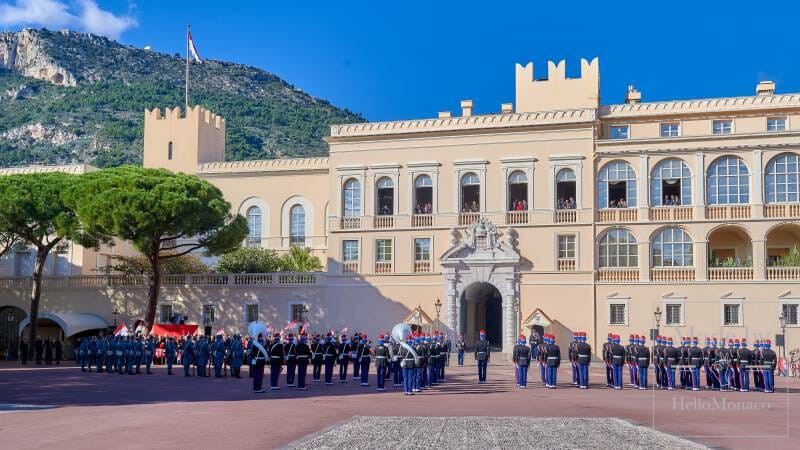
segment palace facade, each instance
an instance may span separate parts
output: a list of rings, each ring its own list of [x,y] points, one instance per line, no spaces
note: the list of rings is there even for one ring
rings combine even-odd
[[[775,341],[781,313],[786,315],[788,348],[800,346],[797,328],[800,303],[800,197],[800,94],[776,94],[773,82],[759,82],[754,96],[647,103],[631,85],[622,104],[600,104],[599,60],[582,60],[579,78],[566,78],[565,62],[547,62],[547,78],[535,79],[532,63],[516,66],[516,99],[493,114],[475,114],[472,100],[462,100],[457,114],[446,111],[434,118],[331,126],[329,158],[224,162],[225,120],[197,106],[183,115],[179,108],[145,112],[144,164],[197,175],[215,184],[251,227],[246,245],[287,251],[293,245],[308,247],[326,263],[324,274],[179,275],[167,279],[159,317],[166,321],[178,310],[189,322],[202,323],[211,314],[215,326],[242,331],[255,317],[277,326],[306,317],[317,331],[347,327],[374,335],[401,321],[464,335],[469,343],[485,327],[491,341],[509,350],[518,334],[544,330],[567,342],[573,331],[586,331],[597,347],[608,334],[650,334],[651,328],[673,337],[710,335]],[[145,288],[96,274],[112,254],[130,251],[122,244],[96,252],[67,245],[53,260],[51,286],[45,290],[44,310],[62,330],[69,325],[63,315],[78,312],[95,315],[107,322],[142,318]],[[0,304],[26,310],[25,288],[16,281],[27,270],[24,248],[7,259],[0,287]]]

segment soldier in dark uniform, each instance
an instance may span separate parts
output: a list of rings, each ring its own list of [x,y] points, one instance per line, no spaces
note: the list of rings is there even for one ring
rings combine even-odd
[[[337,359],[337,348],[332,333],[329,332],[326,337],[326,341],[322,344],[321,351],[321,356],[324,367],[324,383],[329,386],[333,384],[332,381],[333,371],[334,365]]]
[[[96,359],[95,357],[96,365],[96,373],[102,373],[106,355],[106,342],[103,337],[99,337],[96,344]],[[57,340],[56,344],[61,345]],[[58,351],[55,353],[58,354]]]
[[[378,342],[374,349],[375,363],[377,378],[377,391],[385,391],[386,373],[388,369],[390,357],[390,352],[389,347],[385,344],[385,335],[379,335]]]
[[[678,365],[680,361],[680,350],[674,347],[672,338],[670,337],[667,342],[667,347],[665,351],[666,357],[666,362],[668,378],[668,390],[674,390],[675,388],[676,365]]]
[[[164,351],[165,359],[165,363],[167,367],[167,375],[173,375],[172,370],[177,354],[177,347],[175,341],[173,337],[169,337],[165,344],[165,353]]]
[[[312,365],[312,383],[317,383],[321,382],[322,375],[323,351],[322,341],[320,335],[316,333],[313,342],[310,346],[310,361]]]
[[[662,345],[662,340],[660,335],[656,335],[655,344],[652,349],[652,360],[654,372],[654,377],[656,384],[657,388],[662,389],[661,364],[660,356]]]
[[[588,389],[589,367],[591,360],[591,347],[587,342],[586,332],[578,332],[578,341],[575,347],[576,353],[576,359],[578,366],[579,379],[578,381],[580,389]]]
[[[56,365],[60,365],[60,362],[63,358],[63,347],[62,343],[60,339],[56,339],[54,342],[54,346],[55,356]]]
[[[438,368],[436,384],[440,384],[444,382],[446,359],[449,358],[448,350],[445,348],[445,344],[443,340],[444,336],[440,333],[437,333],[436,337],[437,359],[436,361]]]
[[[281,341],[280,333],[276,333],[272,342],[268,350],[270,361],[270,390],[278,390],[279,379],[282,367],[286,360],[286,346]]]
[[[403,381],[404,395],[414,395],[414,392],[419,392],[415,385],[415,381],[416,359],[413,354],[409,349],[413,343],[412,337],[409,335],[406,340],[406,346],[402,346],[400,350],[400,356],[401,360],[400,363],[403,374]]]
[[[650,351],[646,344],[645,336],[640,336],[637,342],[637,346],[635,351],[637,368],[637,377],[638,389],[643,390],[648,390],[648,373],[651,357]]]
[[[692,385],[692,391],[700,391],[700,368],[703,364],[703,351],[698,346],[699,341],[697,337],[694,337],[692,341],[692,345],[688,350],[688,356],[689,360],[688,363],[691,367]]]
[[[144,362],[146,371],[145,374],[152,374],[151,369],[151,364],[152,366],[155,350],[155,340],[153,335],[149,335],[144,344]]]
[[[478,372],[479,384],[485,384],[488,364],[491,355],[489,342],[486,338],[486,332],[482,328],[479,332],[479,338],[475,343],[474,355],[478,366]]]
[[[544,335],[542,337],[538,346],[537,355],[538,356],[537,360],[539,365],[540,371],[540,377],[542,386],[547,386],[546,363],[547,343]]]
[[[761,362],[764,367],[763,370],[763,392],[768,393],[774,393],[774,375],[778,360],[777,355],[771,348],[771,340],[767,340],[761,350],[760,355]]]
[[[762,343],[760,340],[756,340],[754,344],[754,349],[753,354],[751,359],[753,366],[758,366],[762,365],[763,361],[761,357],[762,355]],[[760,368],[756,368],[753,372],[754,382],[754,387],[756,391],[763,391],[763,373]]]
[[[308,365],[311,357],[311,351],[308,342],[308,338],[306,333],[301,333],[300,338],[300,342],[297,344],[295,349],[297,361],[297,380],[298,390],[307,390],[306,383]]]
[[[52,365],[53,353],[53,342],[51,338],[45,340],[44,346],[45,352],[45,365]],[[91,373],[91,365],[93,365],[93,357],[89,360],[90,371]],[[91,342],[90,347],[91,349]]]
[[[702,349],[703,359],[703,365],[705,374],[706,386],[708,390],[712,389],[713,383],[713,378],[711,370],[711,359],[712,355],[711,346],[711,341],[709,337],[705,337],[705,345]]]
[[[237,334],[234,334],[230,347],[230,355],[231,377],[240,378],[241,368],[245,354],[241,336]]]
[[[105,355],[106,373],[113,374],[115,369],[115,356],[116,344],[113,336],[107,336],[105,340]]]
[[[192,363],[193,364],[195,348],[194,343],[190,336],[187,336],[182,350],[181,359],[182,364],[184,368],[184,376],[187,377],[191,376],[190,371]],[[118,349],[120,348],[118,345]]]
[[[535,329],[531,329],[531,334],[529,338],[529,346],[531,350],[531,361],[538,359],[538,347],[541,341],[541,337]]]
[[[452,348],[452,343],[450,339],[449,340],[449,336],[445,335],[443,344],[446,355],[445,366],[449,367]]]
[[[607,342],[602,345],[602,355],[605,366],[606,377],[607,381],[607,386],[611,387],[615,386],[614,382],[613,367],[609,358],[609,349],[612,344],[613,346],[613,334],[608,332],[607,338]]]
[[[424,341],[424,335],[421,335],[414,338],[414,349],[418,356],[415,365],[415,378],[416,392],[420,392],[428,388],[426,383],[427,379],[427,347]]]
[[[266,361],[269,355],[265,354],[259,347],[251,343],[251,350],[249,354],[250,362],[249,360],[250,365],[253,369],[253,389],[254,393],[264,393],[263,382],[264,372]],[[263,347],[265,343],[263,339],[263,336],[260,332],[257,337],[257,342]]]
[[[400,355],[401,345],[394,338],[390,336],[387,345],[390,351],[390,370],[392,373],[394,387],[403,387],[402,377],[403,371],[400,363],[402,359]]]
[[[557,373],[561,360],[561,353],[560,348],[556,343],[554,335],[549,335],[548,338],[549,345],[547,349],[547,380],[549,388],[554,389],[557,387]]]
[[[463,368],[464,362],[465,344],[464,337],[459,335],[456,346],[457,348],[457,356],[458,366]]]
[[[440,348],[438,347],[434,336],[434,339],[427,339],[428,355],[428,385],[433,386],[438,385],[438,379],[439,373],[438,360]]]
[[[623,381],[622,377],[623,373],[622,369],[625,363],[626,349],[620,344],[620,340],[618,336],[613,336],[611,345],[607,347],[608,349],[608,359],[610,362],[612,369],[612,378],[613,388],[617,390],[622,390]]]
[[[716,364],[719,368],[720,378],[720,391],[731,391],[730,376],[730,366],[731,360],[730,349],[725,347],[725,339],[723,338],[720,342],[720,346],[716,353]],[[731,339],[731,345],[733,343]]]
[[[360,359],[358,356],[360,350],[360,346],[362,345],[360,333],[356,332],[352,337],[351,348],[351,353],[350,358],[353,365],[353,381],[360,381]]]
[[[29,352],[29,344],[27,338],[23,337],[20,342],[19,347],[19,358],[22,365],[26,365],[28,360]]]
[[[44,349],[44,343],[41,337],[37,336],[34,342],[35,362],[38,366],[42,364],[42,360]]]
[[[286,341],[283,345],[284,353],[284,361],[287,371],[286,377],[287,387],[295,387],[295,380],[297,365],[297,356],[295,339],[293,332],[287,335]]]
[[[635,344],[635,336],[631,334],[628,340],[628,344],[624,346],[625,354],[625,364],[627,365],[629,374],[629,386],[634,388],[635,384],[635,370],[634,363],[633,348]]]
[[[212,355],[212,362],[214,373],[215,378],[222,378],[222,369],[224,364],[226,353],[225,343],[221,334],[217,334],[215,337],[215,340],[213,344]]]
[[[738,339],[734,339],[732,344],[732,348],[729,349],[731,357],[730,382],[733,390],[737,391],[741,390],[740,382],[739,363],[739,357],[740,343]]]
[[[512,359],[515,365],[516,373],[516,386],[523,389],[527,388],[527,374],[530,361],[530,356],[531,352],[529,347],[526,344],[526,339],[524,335],[520,335],[517,342],[512,351]]]
[[[741,341],[741,347],[739,350],[739,362],[740,384],[740,392],[749,392],[750,380],[749,374],[753,354],[751,350],[747,348],[747,343],[745,337]]]
[[[343,334],[342,333],[340,341],[337,348],[339,371],[339,375],[340,383],[347,383],[347,374],[349,363],[350,356],[352,352],[352,347],[347,338],[347,335]]]
[[[578,341],[578,332],[573,332],[572,336],[572,340],[568,346],[568,359],[570,363],[571,372],[572,376],[572,383],[575,387],[579,385],[579,379],[577,363],[577,353],[575,347]]]

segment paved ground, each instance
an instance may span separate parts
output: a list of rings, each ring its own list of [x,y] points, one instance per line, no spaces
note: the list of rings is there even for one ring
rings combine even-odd
[[[448,383],[413,397],[403,396],[399,391],[375,392],[374,385],[365,388],[352,383],[327,387],[312,383],[306,393],[284,389],[264,394],[252,394],[250,380],[168,377],[161,368],[153,375],[86,374],[71,366],[22,368],[3,361],[0,365],[0,412],[0,448],[24,449],[51,446],[62,448],[158,448],[195,447],[276,448],[311,438],[324,430],[348,422],[354,417],[393,417],[397,416],[466,417],[621,418],[632,423],[715,447],[748,448],[756,447],[797,448],[796,440],[800,435],[800,421],[794,419],[800,412],[800,383],[796,380],[779,379],[776,394],[667,391],[607,390],[602,367],[593,367],[589,391],[569,387],[568,368],[562,368],[559,389],[542,389],[535,381],[539,374],[531,372],[529,389],[516,390],[510,364],[490,365],[488,385],[476,385],[475,366],[448,369]],[[602,432],[585,432],[594,447],[602,447],[608,433]],[[566,447],[583,446],[578,442],[563,440]],[[539,446],[532,436],[528,447]],[[592,426],[603,427],[604,421]]]
[[[323,449],[416,449],[437,448],[460,449],[504,449],[521,448],[564,449],[615,448],[619,449],[640,448],[708,448],[693,442],[614,418],[547,418],[513,417],[360,417],[305,441],[295,443],[291,446],[300,450]],[[636,442],[631,440],[631,436],[637,436]]]

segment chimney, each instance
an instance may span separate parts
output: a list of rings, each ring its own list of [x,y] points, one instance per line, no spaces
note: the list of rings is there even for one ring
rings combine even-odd
[[[504,103],[502,104],[501,105],[501,113],[504,114],[509,114],[513,113],[513,103]]]
[[[774,95],[775,89],[775,83],[772,81],[768,81],[761,81],[757,84],[756,91],[756,96],[770,96]]]
[[[462,100],[460,103],[462,110],[462,116],[467,117],[472,116],[473,112],[473,101],[471,100]]]
[[[452,113],[449,111],[440,111],[438,114],[438,118],[450,118],[452,117]]]
[[[634,85],[628,85],[628,91],[625,97],[625,104],[636,104],[641,102],[641,92],[635,89]]]

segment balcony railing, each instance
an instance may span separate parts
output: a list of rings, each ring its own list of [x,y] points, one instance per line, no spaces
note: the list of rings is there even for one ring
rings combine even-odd
[[[412,227],[432,227],[434,223],[433,216],[432,214],[414,214],[411,218]]]
[[[708,279],[711,281],[744,281],[753,279],[753,267],[713,267],[708,269]]]
[[[359,264],[358,262],[350,261],[351,262],[346,262],[342,263],[342,273],[358,273],[359,271]]]
[[[528,211],[510,211],[506,213],[506,225],[514,225],[527,224],[531,222],[530,215]]]
[[[387,228],[393,228],[395,225],[395,217],[390,215],[380,215],[374,217],[374,228],[378,229]]]
[[[553,219],[554,223],[573,223],[577,222],[577,210],[573,209],[560,209],[554,211],[554,215]]]
[[[651,221],[668,221],[668,222],[692,220],[693,216],[693,209],[690,207],[671,207],[656,207],[650,208],[649,212]]]
[[[379,261],[375,263],[375,273],[378,274],[388,274],[392,272],[392,262],[383,262]]]
[[[430,261],[415,261],[414,264],[414,272],[419,273],[431,272],[432,265]]]
[[[559,258],[557,261],[557,271],[576,271],[576,260],[573,258]]]
[[[361,217],[342,217],[341,219],[340,228],[343,230],[348,230],[357,229],[361,228]]]
[[[800,218],[800,204],[796,203],[791,204],[768,204],[764,205],[764,218]]]
[[[597,211],[597,222],[634,222],[638,220],[638,210],[634,208],[609,208],[607,209],[601,209]]]
[[[693,281],[695,278],[695,267],[664,267],[662,268],[652,268],[650,271],[652,281],[667,282],[676,282]]]
[[[458,222],[459,226],[465,226],[470,225],[477,221],[481,218],[481,214],[476,212],[463,212],[458,214]]]
[[[639,280],[639,268],[600,268],[597,273],[597,281],[600,282],[614,283],[625,282],[635,282]]]
[[[800,267],[767,267],[767,280],[800,280]]]
[[[751,205],[714,205],[706,207],[706,219],[713,220],[745,219],[750,218],[751,216]]]
[[[307,285],[323,285],[326,279],[325,273],[307,273],[279,272],[281,273],[242,274],[171,274],[162,276],[162,287],[196,286],[201,287],[243,287],[256,286],[273,287]],[[43,277],[43,289],[98,288],[145,288],[149,282],[147,275],[78,275],[65,277]],[[0,289],[30,289],[32,285],[32,279],[28,277],[8,277],[0,279]]]

